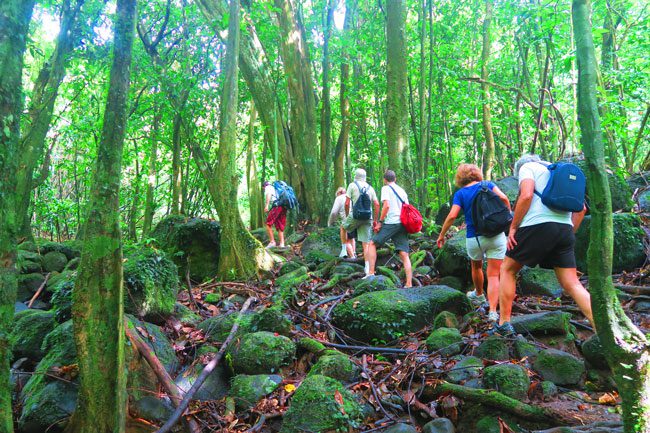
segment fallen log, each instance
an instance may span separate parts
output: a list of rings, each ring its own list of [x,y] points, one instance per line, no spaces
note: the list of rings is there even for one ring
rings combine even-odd
[[[625,292],[628,293],[635,295],[650,295],[650,287],[646,286],[623,285],[619,284],[615,284],[614,286],[615,288]]]

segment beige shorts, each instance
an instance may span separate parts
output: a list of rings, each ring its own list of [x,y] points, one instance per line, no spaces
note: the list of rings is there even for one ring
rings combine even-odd
[[[488,259],[496,259],[503,260],[505,256],[507,248],[507,237],[502,233],[496,236],[490,237],[478,236],[478,242],[476,237],[466,238],[466,246],[467,252],[471,260],[477,261],[481,260],[485,257]]]
[[[351,214],[341,223],[343,227],[348,233],[352,232],[357,231],[357,240],[363,243],[369,242],[372,237],[372,220],[357,220],[353,218]]]

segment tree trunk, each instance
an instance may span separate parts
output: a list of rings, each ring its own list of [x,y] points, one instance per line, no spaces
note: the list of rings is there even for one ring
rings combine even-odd
[[[135,164],[135,176],[132,182],[133,188],[134,189],[130,208],[128,216],[128,239],[137,242],[137,227],[138,213],[140,205],[140,185],[141,181],[138,151],[137,140],[134,140]]]
[[[597,71],[590,16],[590,0],[573,0],[572,13],[577,51],[576,55],[578,67],[578,119],[581,131],[581,142],[587,162],[588,190],[591,201],[592,220],[588,253],[589,281],[595,324],[609,364],[613,372],[623,404],[623,418],[625,432],[650,432],[650,346],[643,333],[638,330],[625,314],[618,300],[611,278],[613,247],[613,238],[611,197],[605,167],[603,141],[597,102]]]
[[[428,134],[426,110],[427,109],[425,92],[426,76],[426,48],[425,44],[426,38],[426,32],[427,14],[426,5],[424,0],[420,0],[420,7],[418,10],[420,25],[420,35],[419,33],[420,49],[419,79],[418,86],[419,110],[419,139],[417,151],[417,173],[414,180],[418,186],[418,201],[420,206],[423,210],[428,208],[427,180],[428,178],[427,150],[428,144]]]
[[[0,262],[0,432],[13,433],[11,388],[9,367],[12,356],[9,346],[8,335],[13,324],[14,306],[16,295],[16,239],[17,221],[16,206],[20,198],[16,193],[16,177],[20,138],[20,118],[23,106],[22,82],[23,56],[25,50],[28,30],[35,0],[3,0],[0,4],[0,192]]]
[[[490,89],[487,83],[489,77],[488,70],[491,40],[490,42],[490,27],[492,16],[493,0],[485,0],[485,15],[483,23],[482,38],[483,36],[481,60],[481,74],[482,82],[481,86],[482,100],[482,122],[485,142],[483,150],[483,174],[485,179],[491,179],[494,163],[495,145],[491,120],[490,95]]]
[[[404,0],[394,0],[386,3],[387,70],[386,104],[387,108],[386,121],[386,134],[389,164],[389,168],[396,171],[398,178],[408,191],[412,191],[412,180],[409,139],[409,114],[407,102],[407,51],[405,30],[406,12],[406,5]]]
[[[125,431],[126,409],[126,374],[124,358],[124,339],[122,255],[119,210],[119,195],[123,144],[126,130],[127,100],[129,94],[131,57],[136,15],[136,0],[118,0],[114,30],[113,64],[111,69],[110,82],[90,201],[87,208],[83,249],[73,296],[72,312],[80,380],[77,407],[66,430],[69,433],[118,433]]]
[[[246,165],[247,169],[247,183],[249,196],[250,218],[250,228],[255,229],[263,226],[263,208],[264,206],[261,187],[261,182],[257,170],[255,138],[255,124],[257,117],[257,112],[253,103],[251,103],[250,119],[248,137],[248,144]]]
[[[323,193],[328,194],[331,189],[332,177],[331,179],[332,156],[331,110],[330,91],[330,67],[329,44],[332,31],[332,26],[334,11],[338,0],[325,0],[326,5],[325,10],[325,18],[323,48],[322,73],[322,103],[320,129],[320,158],[323,164],[322,177]],[[321,206],[321,212],[320,219],[327,220],[328,210],[325,206]]]
[[[340,93],[339,93],[341,117],[341,127],[337,141],[334,156],[334,174],[333,189],[346,186],[345,179],[345,158],[349,140],[351,124],[350,123],[350,104],[348,95],[349,77],[349,53],[343,44],[343,50],[340,71]],[[346,3],[346,14],[344,19],[343,38],[348,38],[355,10],[354,0],[348,0]],[[334,191],[331,191],[330,197],[334,195]]]
[[[52,55],[40,70],[33,92],[28,110],[29,124],[23,137],[19,154],[18,170],[16,176],[18,200],[17,204],[18,226],[18,236],[32,239],[31,226],[31,214],[29,210],[32,190],[35,186],[34,172],[40,159],[43,157],[45,140],[49,129],[60,84],[65,76],[67,64],[71,53],[81,39],[77,28],[79,14],[85,0],[76,0],[72,6],[70,0],[64,0],[61,7],[61,27],[56,42],[56,46]]]
[[[171,214],[175,215],[181,213],[181,197],[182,193],[181,184],[182,169],[181,152],[181,136],[182,118],[181,111],[184,105],[184,103],[180,105],[173,118],[172,149],[172,166],[171,189]]]
[[[158,136],[160,127],[161,113],[159,106],[156,104],[154,107],[154,112],[152,129],[150,139],[150,151],[148,165],[147,185],[145,202],[144,217],[142,233],[142,239],[146,239],[151,231],[155,210],[154,195],[157,182],[157,164],[156,166],[158,143]]]

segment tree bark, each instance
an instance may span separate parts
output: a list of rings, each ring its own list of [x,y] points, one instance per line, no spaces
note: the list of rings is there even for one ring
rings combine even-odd
[[[483,174],[485,179],[491,179],[494,163],[495,145],[491,120],[490,93],[490,87],[485,83],[489,77],[489,60],[491,40],[490,39],[490,28],[492,16],[493,0],[485,0],[485,15],[483,23],[482,38],[481,71],[482,85],[481,83],[482,103],[482,122],[484,134],[483,165]]]
[[[346,187],[345,176],[345,157],[348,146],[351,126],[350,117],[350,103],[348,95],[349,77],[349,54],[345,44],[343,49],[340,70],[340,91],[339,95],[341,116],[341,127],[337,141],[334,154],[334,178],[332,191],[330,196],[334,196],[334,189],[340,187]],[[346,11],[344,21],[343,38],[348,38],[352,22],[356,8],[355,0],[348,0],[346,3]]]
[[[11,388],[9,367],[12,356],[8,339],[13,320],[16,295],[16,240],[17,222],[16,205],[21,198],[17,195],[16,186],[17,159],[19,155],[20,131],[20,119],[23,106],[22,82],[23,60],[29,26],[35,1],[31,0],[5,0],[0,3],[0,192],[0,278],[0,432],[13,433]]]
[[[171,214],[181,214],[181,197],[182,193],[181,184],[182,171],[181,150],[181,138],[182,116],[181,111],[184,106],[184,100],[179,106],[173,118],[172,147],[172,166],[171,189]]]
[[[127,119],[127,99],[129,94],[131,58],[136,16],[136,0],[118,0],[114,30],[113,62],[110,77],[110,82],[90,201],[88,203],[82,254],[73,296],[72,312],[80,378],[77,407],[66,430],[69,433],[119,433],[125,431],[126,409],[126,374],[124,356],[124,341],[122,255],[119,210],[119,195],[123,146]]]
[[[426,5],[424,0],[420,0],[420,6],[418,13],[420,24],[420,32],[419,36],[420,48],[419,80],[418,85],[419,111],[419,139],[417,151],[417,173],[414,180],[418,186],[418,198],[419,204],[422,209],[427,209],[428,196],[427,192],[428,164],[427,152],[428,144],[427,110],[425,89],[426,79],[426,34],[427,12]],[[429,47],[430,50],[434,47]]]
[[[581,142],[587,162],[588,190],[591,201],[590,245],[588,251],[589,284],[593,314],[599,337],[605,351],[606,358],[613,372],[623,404],[623,418],[625,432],[650,432],[650,346],[643,333],[639,331],[625,314],[616,295],[611,276],[613,249],[613,238],[611,197],[605,168],[604,149],[597,100],[597,71],[590,16],[591,8],[589,0],[573,0],[572,14],[577,51],[578,77],[578,117],[581,133]]]
[[[250,219],[250,228],[255,229],[263,226],[263,206],[264,208],[261,186],[261,182],[257,170],[255,138],[255,124],[257,117],[257,111],[253,103],[251,105],[249,127],[246,166],[248,191],[249,195]]]
[[[405,28],[406,16],[406,5],[404,0],[395,0],[386,2],[387,71],[386,105],[387,109],[386,120],[386,134],[389,164],[389,168],[396,171],[400,181],[408,191],[412,190],[413,183],[412,178],[409,139],[409,114],[407,102],[407,52]]]
[[[156,104],[154,108],[153,123],[150,138],[150,152],[148,162],[148,166],[147,185],[145,202],[144,217],[142,232],[142,238],[146,239],[151,231],[155,209],[155,198],[154,194],[157,181],[157,163],[156,165],[159,134],[160,127],[161,113],[159,106]]]
[[[323,164],[322,177],[323,192],[329,195],[331,189],[332,179],[330,174],[332,165],[332,142],[331,119],[330,77],[330,63],[329,49],[334,11],[339,0],[325,0],[325,18],[323,48],[322,73],[322,101],[320,129],[320,158]],[[326,220],[328,210],[325,206],[321,206],[321,213],[320,218]]]

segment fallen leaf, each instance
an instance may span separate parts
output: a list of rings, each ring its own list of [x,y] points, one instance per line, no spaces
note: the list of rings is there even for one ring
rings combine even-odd
[[[342,414],[345,415],[344,405],[343,398],[341,394],[338,390],[336,390],[334,396],[335,400],[339,405],[340,406],[339,408]]]
[[[609,405],[614,406],[617,404],[617,400],[616,396],[611,393],[606,393],[599,397],[598,402],[601,404]]]
[[[354,303],[353,301],[353,309],[356,309],[359,304],[359,301],[355,301]]]
[[[295,385],[291,384],[286,384],[284,388],[286,392],[290,393],[295,391],[296,388]]]

